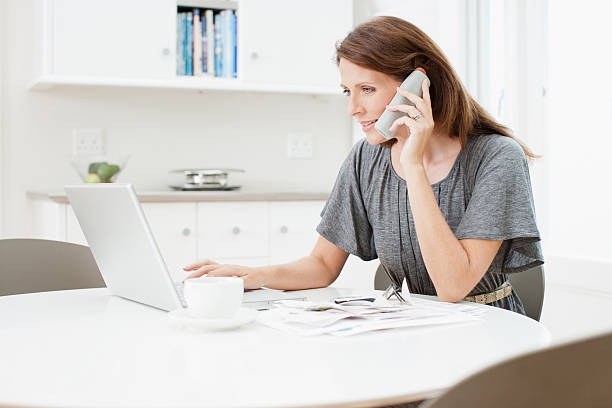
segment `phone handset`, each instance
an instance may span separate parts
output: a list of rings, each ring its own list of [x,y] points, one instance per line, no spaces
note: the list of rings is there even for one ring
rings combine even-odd
[[[422,97],[422,83],[425,79],[430,86],[430,82],[423,68],[417,67],[403,82],[399,87]],[[404,112],[384,110],[385,111],[375,124],[375,129],[387,139],[392,139],[398,129],[392,132],[389,129],[396,119],[406,115]],[[391,106],[401,104],[406,104],[414,106],[414,103],[397,93],[388,105]]]

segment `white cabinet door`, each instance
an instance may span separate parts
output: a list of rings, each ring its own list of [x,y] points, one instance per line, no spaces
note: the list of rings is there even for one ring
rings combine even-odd
[[[289,202],[270,202],[270,260],[271,264],[276,264],[290,262],[309,255],[314,247],[318,236],[316,228],[320,220],[320,213],[325,203],[324,201],[293,201]]]
[[[54,0],[51,4],[50,20],[52,35],[51,41],[53,74],[133,77],[170,77],[175,74],[176,20],[176,0],[103,0]]]
[[[142,207],[155,239],[173,280],[182,280],[187,274],[181,268],[196,261],[196,203],[143,203]]]
[[[202,259],[207,258],[217,261],[217,259],[228,258],[268,257],[268,202],[208,202],[206,203],[198,203],[198,257]]]
[[[298,1],[274,0],[240,0],[238,12],[239,48],[239,77],[245,81],[257,82],[309,85],[334,85],[339,87],[339,76],[337,68],[332,59],[335,52],[335,42],[344,38],[351,29],[353,17],[352,0],[320,0]]]

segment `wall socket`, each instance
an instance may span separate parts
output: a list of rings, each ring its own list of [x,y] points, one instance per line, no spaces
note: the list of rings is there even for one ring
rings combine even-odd
[[[293,159],[311,159],[313,151],[312,136],[310,133],[306,133],[304,132],[300,133],[294,132],[296,133],[288,133],[288,158]]]
[[[103,155],[104,151],[102,128],[90,128],[88,129],[73,129],[72,136],[73,134],[73,142],[72,146],[73,150],[73,155],[76,156]]]

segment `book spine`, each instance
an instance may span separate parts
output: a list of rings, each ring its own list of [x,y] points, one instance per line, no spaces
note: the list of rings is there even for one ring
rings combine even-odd
[[[222,77],[223,69],[222,65],[223,45],[222,16],[219,14],[215,14],[215,77]]]
[[[176,75],[183,75],[184,67],[182,63],[182,27],[182,13],[177,13],[176,24],[177,29],[176,38]]]
[[[207,72],[209,76],[215,76],[215,60],[214,56],[215,50],[214,27],[214,19],[212,10],[206,10],[206,25],[207,47]]]
[[[182,75],[187,75],[187,13],[181,13],[183,14],[182,23]]]
[[[194,9],[193,14],[193,45],[193,76],[199,76],[202,74],[201,55],[201,37],[200,18],[199,9]]]
[[[232,10],[228,9],[229,10],[223,10],[222,14],[223,18],[223,78],[231,78],[233,75],[233,35],[232,24],[233,16]]]
[[[190,11],[187,14],[187,58],[186,75],[193,76],[193,15]]]
[[[208,54],[207,47],[208,49],[207,40],[207,17],[203,14],[201,18],[201,33],[200,31],[201,39],[201,47],[200,51],[201,55],[201,62],[202,72],[204,76],[208,73],[207,54]]]
[[[233,78],[237,78],[237,49],[238,45],[237,26],[237,14],[233,12]]]

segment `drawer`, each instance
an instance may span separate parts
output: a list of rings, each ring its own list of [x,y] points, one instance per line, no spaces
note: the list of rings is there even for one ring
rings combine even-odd
[[[320,213],[325,203],[324,201],[291,201],[287,202],[270,202],[270,260],[271,264],[276,264],[290,262],[309,255],[314,247],[318,237],[316,230],[317,225],[320,221]]]
[[[267,257],[269,244],[268,221],[268,202],[215,202],[213,203],[198,203],[198,259],[209,258],[215,260],[223,258]]]
[[[197,260],[196,253],[196,203],[142,203],[142,208],[157,244],[173,280],[181,280],[184,274],[183,267],[193,263]]]

